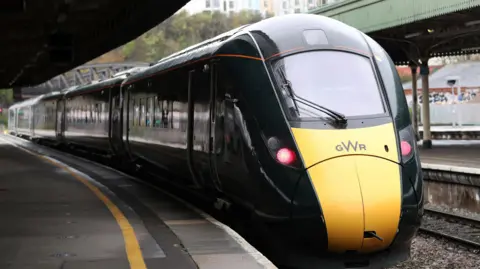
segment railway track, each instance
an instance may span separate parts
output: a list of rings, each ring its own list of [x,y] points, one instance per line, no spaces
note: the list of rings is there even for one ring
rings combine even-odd
[[[453,241],[474,249],[480,250],[480,220],[437,210],[425,208],[425,213],[420,231],[427,234],[448,239],[448,240]]]

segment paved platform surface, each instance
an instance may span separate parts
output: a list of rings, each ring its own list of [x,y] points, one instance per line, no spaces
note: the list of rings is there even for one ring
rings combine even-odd
[[[474,168],[480,168],[480,141],[440,141],[434,140],[432,149],[423,149],[419,142],[420,158],[422,163],[436,164],[467,167]]]
[[[22,268],[49,269],[105,268],[120,269],[126,268],[139,269],[151,268],[176,269],[207,268],[211,269],[260,268],[277,268],[233,232],[186,205],[166,194],[131,180],[128,176],[93,163],[72,156],[60,157],[59,153],[7,135],[0,135],[0,269],[18,269]]]
[[[476,126],[457,126],[459,125],[454,126],[448,125],[444,125],[446,126],[431,126],[430,128],[431,132],[476,132],[480,131],[480,126],[474,125]],[[423,126],[419,126],[418,129],[419,131],[423,131]]]

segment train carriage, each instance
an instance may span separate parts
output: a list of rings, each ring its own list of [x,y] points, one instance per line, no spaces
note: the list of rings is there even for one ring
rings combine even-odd
[[[412,239],[420,225],[423,209],[423,181],[416,142],[401,82],[391,58],[375,41],[359,31],[338,21],[317,15],[296,14],[271,18],[233,30],[169,56],[150,67],[130,75],[80,87],[65,93],[65,127],[61,129],[67,142],[98,149],[131,163],[148,163],[172,182],[195,190],[216,201],[241,207],[268,227],[266,231],[291,253],[301,253],[311,258],[304,268],[317,268],[325,264],[338,269],[360,264],[367,268],[390,266],[408,258]],[[286,256],[276,262],[284,265],[300,265]],[[21,107],[13,107],[18,120]],[[21,125],[25,131],[25,118]]]
[[[32,139],[39,139],[48,140],[48,142],[57,142],[57,131],[62,127],[58,125],[60,123],[62,107],[61,108],[63,93],[61,92],[53,92],[41,96],[36,103],[32,105],[33,116],[32,131]]]
[[[268,223],[271,231],[284,237],[285,241],[320,254],[336,253],[373,258],[369,253],[378,253],[377,258],[397,250],[389,258],[393,261],[408,257],[411,240],[418,228],[423,208],[422,180],[417,151],[403,90],[391,59],[377,43],[359,31],[332,19],[311,15],[293,15],[272,18],[230,32],[170,56],[143,72],[128,78],[123,85],[128,93],[129,143],[133,155],[145,158],[188,180],[188,184],[250,209],[255,216]]]
[[[124,155],[122,136],[122,105],[121,107],[122,98],[120,90],[121,83],[129,75],[145,69],[137,67],[117,73],[111,78],[72,88],[66,91],[63,98],[65,107],[63,120],[64,124],[61,130],[61,135],[67,144],[75,145],[92,149],[104,154],[111,155]]]
[[[44,96],[39,96],[34,98],[22,101],[13,105],[9,107],[9,111],[14,111],[15,115],[9,114],[9,122],[11,117],[13,120],[13,125],[9,124],[9,129],[11,133],[16,135],[30,138],[34,136],[34,129],[33,125],[35,116],[33,112],[33,106]]]

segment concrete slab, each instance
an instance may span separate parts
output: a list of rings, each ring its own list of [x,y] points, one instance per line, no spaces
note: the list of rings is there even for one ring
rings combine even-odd
[[[0,237],[0,268],[62,268],[66,269],[89,268],[139,268],[130,265],[125,250],[125,240],[119,225],[108,208],[91,189],[87,188],[85,181],[93,186],[117,207],[132,228],[137,239],[146,268],[185,269],[197,268],[204,269],[229,268],[277,268],[247,243],[236,233],[220,225],[207,215],[174,197],[133,180],[128,176],[100,165],[16,138],[9,136],[0,135]],[[25,150],[41,154],[42,158],[23,151]]]

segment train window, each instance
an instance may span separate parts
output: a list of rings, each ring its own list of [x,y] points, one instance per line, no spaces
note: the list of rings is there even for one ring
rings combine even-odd
[[[89,110],[90,120],[92,124],[95,123],[95,119],[94,104],[89,104]]]
[[[104,121],[105,123],[106,119],[106,111],[107,111],[106,107],[106,103],[102,103],[101,112],[101,121]]]
[[[171,106],[171,109],[169,109],[171,112],[171,121],[172,123],[171,128],[176,129],[180,129],[181,117],[182,107],[182,103],[177,101],[173,101],[175,102],[170,102]]]
[[[76,105],[73,110],[73,122],[76,123],[78,122],[78,108]]]
[[[156,95],[153,102],[154,102],[153,115],[153,126],[156,127],[160,127],[161,119],[162,106],[161,99],[160,101]]]
[[[384,114],[385,110],[376,78],[370,60],[365,57],[352,53],[328,51],[315,51],[296,54],[280,59],[275,65],[275,75],[281,89],[281,93],[290,111],[290,117],[303,119],[324,117],[328,116],[316,107],[315,104],[323,106],[348,116],[362,116]]]
[[[168,105],[168,101],[164,100],[162,102],[162,119],[161,117],[162,128],[168,128],[168,122],[169,124],[168,117],[168,112],[169,114]]]
[[[134,126],[138,126],[138,112],[139,114],[138,107],[138,102],[134,101],[136,100],[134,98],[132,101],[132,112],[134,112],[130,115],[132,115],[133,125]]]
[[[153,111],[152,104],[153,106],[152,102],[152,98],[150,96],[148,99],[147,97],[146,112],[146,126],[149,127],[151,126],[151,119],[150,121],[151,114],[152,109]]]
[[[95,104],[90,104],[90,109],[91,121],[94,125],[96,122],[96,117]]]
[[[101,108],[102,110],[102,104],[97,104],[97,119],[100,124],[102,121],[102,113]]]
[[[88,122],[91,123],[93,122],[93,119],[92,106],[93,105],[89,104],[87,106],[87,112]]]
[[[102,113],[101,108],[102,108],[101,104],[97,104],[96,107],[97,105],[96,110],[97,116],[97,120],[100,124],[102,121]]]
[[[139,126],[145,126],[145,100],[146,99],[143,98],[139,99],[140,108],[139,115]]]

